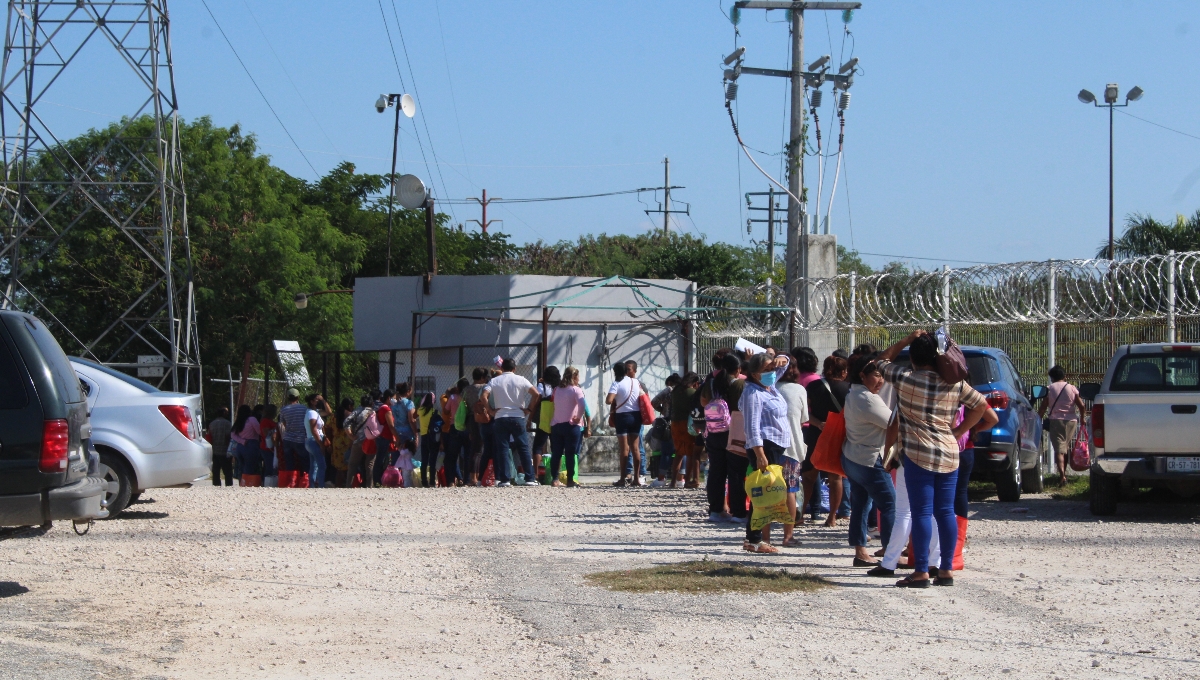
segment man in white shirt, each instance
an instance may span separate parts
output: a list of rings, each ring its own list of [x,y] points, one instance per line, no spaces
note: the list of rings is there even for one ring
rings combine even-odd
[[[513,486],[513,480],[507,479],[507,463],[511,456],[510,437],[516,444],[525,475],[524,486],[538,486],[526,425],[529,414],[535,413],[540,396],[538,390],[525,378],[514,373],[515,361],[511,358],[505,358],[501,365],[502,373],[489,381],[483,392],[482,398],[496,407],[490,410],[494,418],[493,426],[496,442],[497,460],[494,466],[498,487]]]

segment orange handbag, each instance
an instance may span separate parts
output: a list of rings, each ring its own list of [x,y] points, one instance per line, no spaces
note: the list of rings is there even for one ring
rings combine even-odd
[[[841,462],[841,453],[846,434],[844,417],[842,413],[830,411],[827,419],[811,455],[811,463],[816,469],[844,477],[845,475]]]

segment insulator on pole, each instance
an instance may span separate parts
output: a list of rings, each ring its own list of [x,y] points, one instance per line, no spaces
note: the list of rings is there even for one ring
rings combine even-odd
[[[735,81],[727,83],[725,96],[727,101],[732,101],[736,100],[737,91],[738,89],[738,83]]]
[[[821,106],[823,98],[823,91],[818,89],[813,91],[810,96],[810,107],[814,109],[818,108]]]
[[[842,91],[839,96],[838,108],[843,111],[847,109],[849,105],[850,101],[851,94],[848,92]]]

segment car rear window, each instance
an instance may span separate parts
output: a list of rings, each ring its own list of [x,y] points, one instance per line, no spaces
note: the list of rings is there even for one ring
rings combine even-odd
[[[1110,390],[1115,391],[1170,392],[1175,391],[1200,391],[1200,356],[1194,354],[1150,353],[1129,355],[1121,359],[1114,374]]]
[[[992,358],[984,355],[966,355],[968,367],[968,383],[975,386],[996,382],[1000,379],[996,363]],[[912,366],[908,356],[897,357],[895,363],[907,368]]]
[[[156,393],[162,391],[152,385],[114,369],[94,362],[77,357],[72,357],[71,361],[79,364],[93,370],[98,371],[122,381],[129,385],[147,393]]]
[[[23,409],[28,405],[29,399],[24,378],[16,362],[15,358],[4,340],[0,337],[0,409]]]
[[[76,403],[85,401],[77,377],[60,345],[45,325],[40,320],[30,317],[24,317],[24,325],[31,335],[61,392],[66,403]]]

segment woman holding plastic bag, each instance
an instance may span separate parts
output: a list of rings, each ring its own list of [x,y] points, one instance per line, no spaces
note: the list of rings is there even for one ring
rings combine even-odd
[[[773,358],[765,354],[753,354],[748,357],[745,388],[739,400],[739,408],[744,418],[745,449],[753,455],[752,464],[759,473],[767,473],[769,466],[775,466],[776,472],[785,450],[792,444],[787,403],[774,385],[785,372],[790,362],[786,354]],[[779,509],[778,518],[761,512],[762,499],[756,499],[756,492],[752,487],[755,481],[748,475],[747,484],[755,511],[748,517],[744,550],[757,553],[774,554],[780,551],[769,543],[769,524],[771,520],[786,521],[787,507],[785,502],[780,506],[770,506]],[[779,489],[785,491],[780,472]]]

